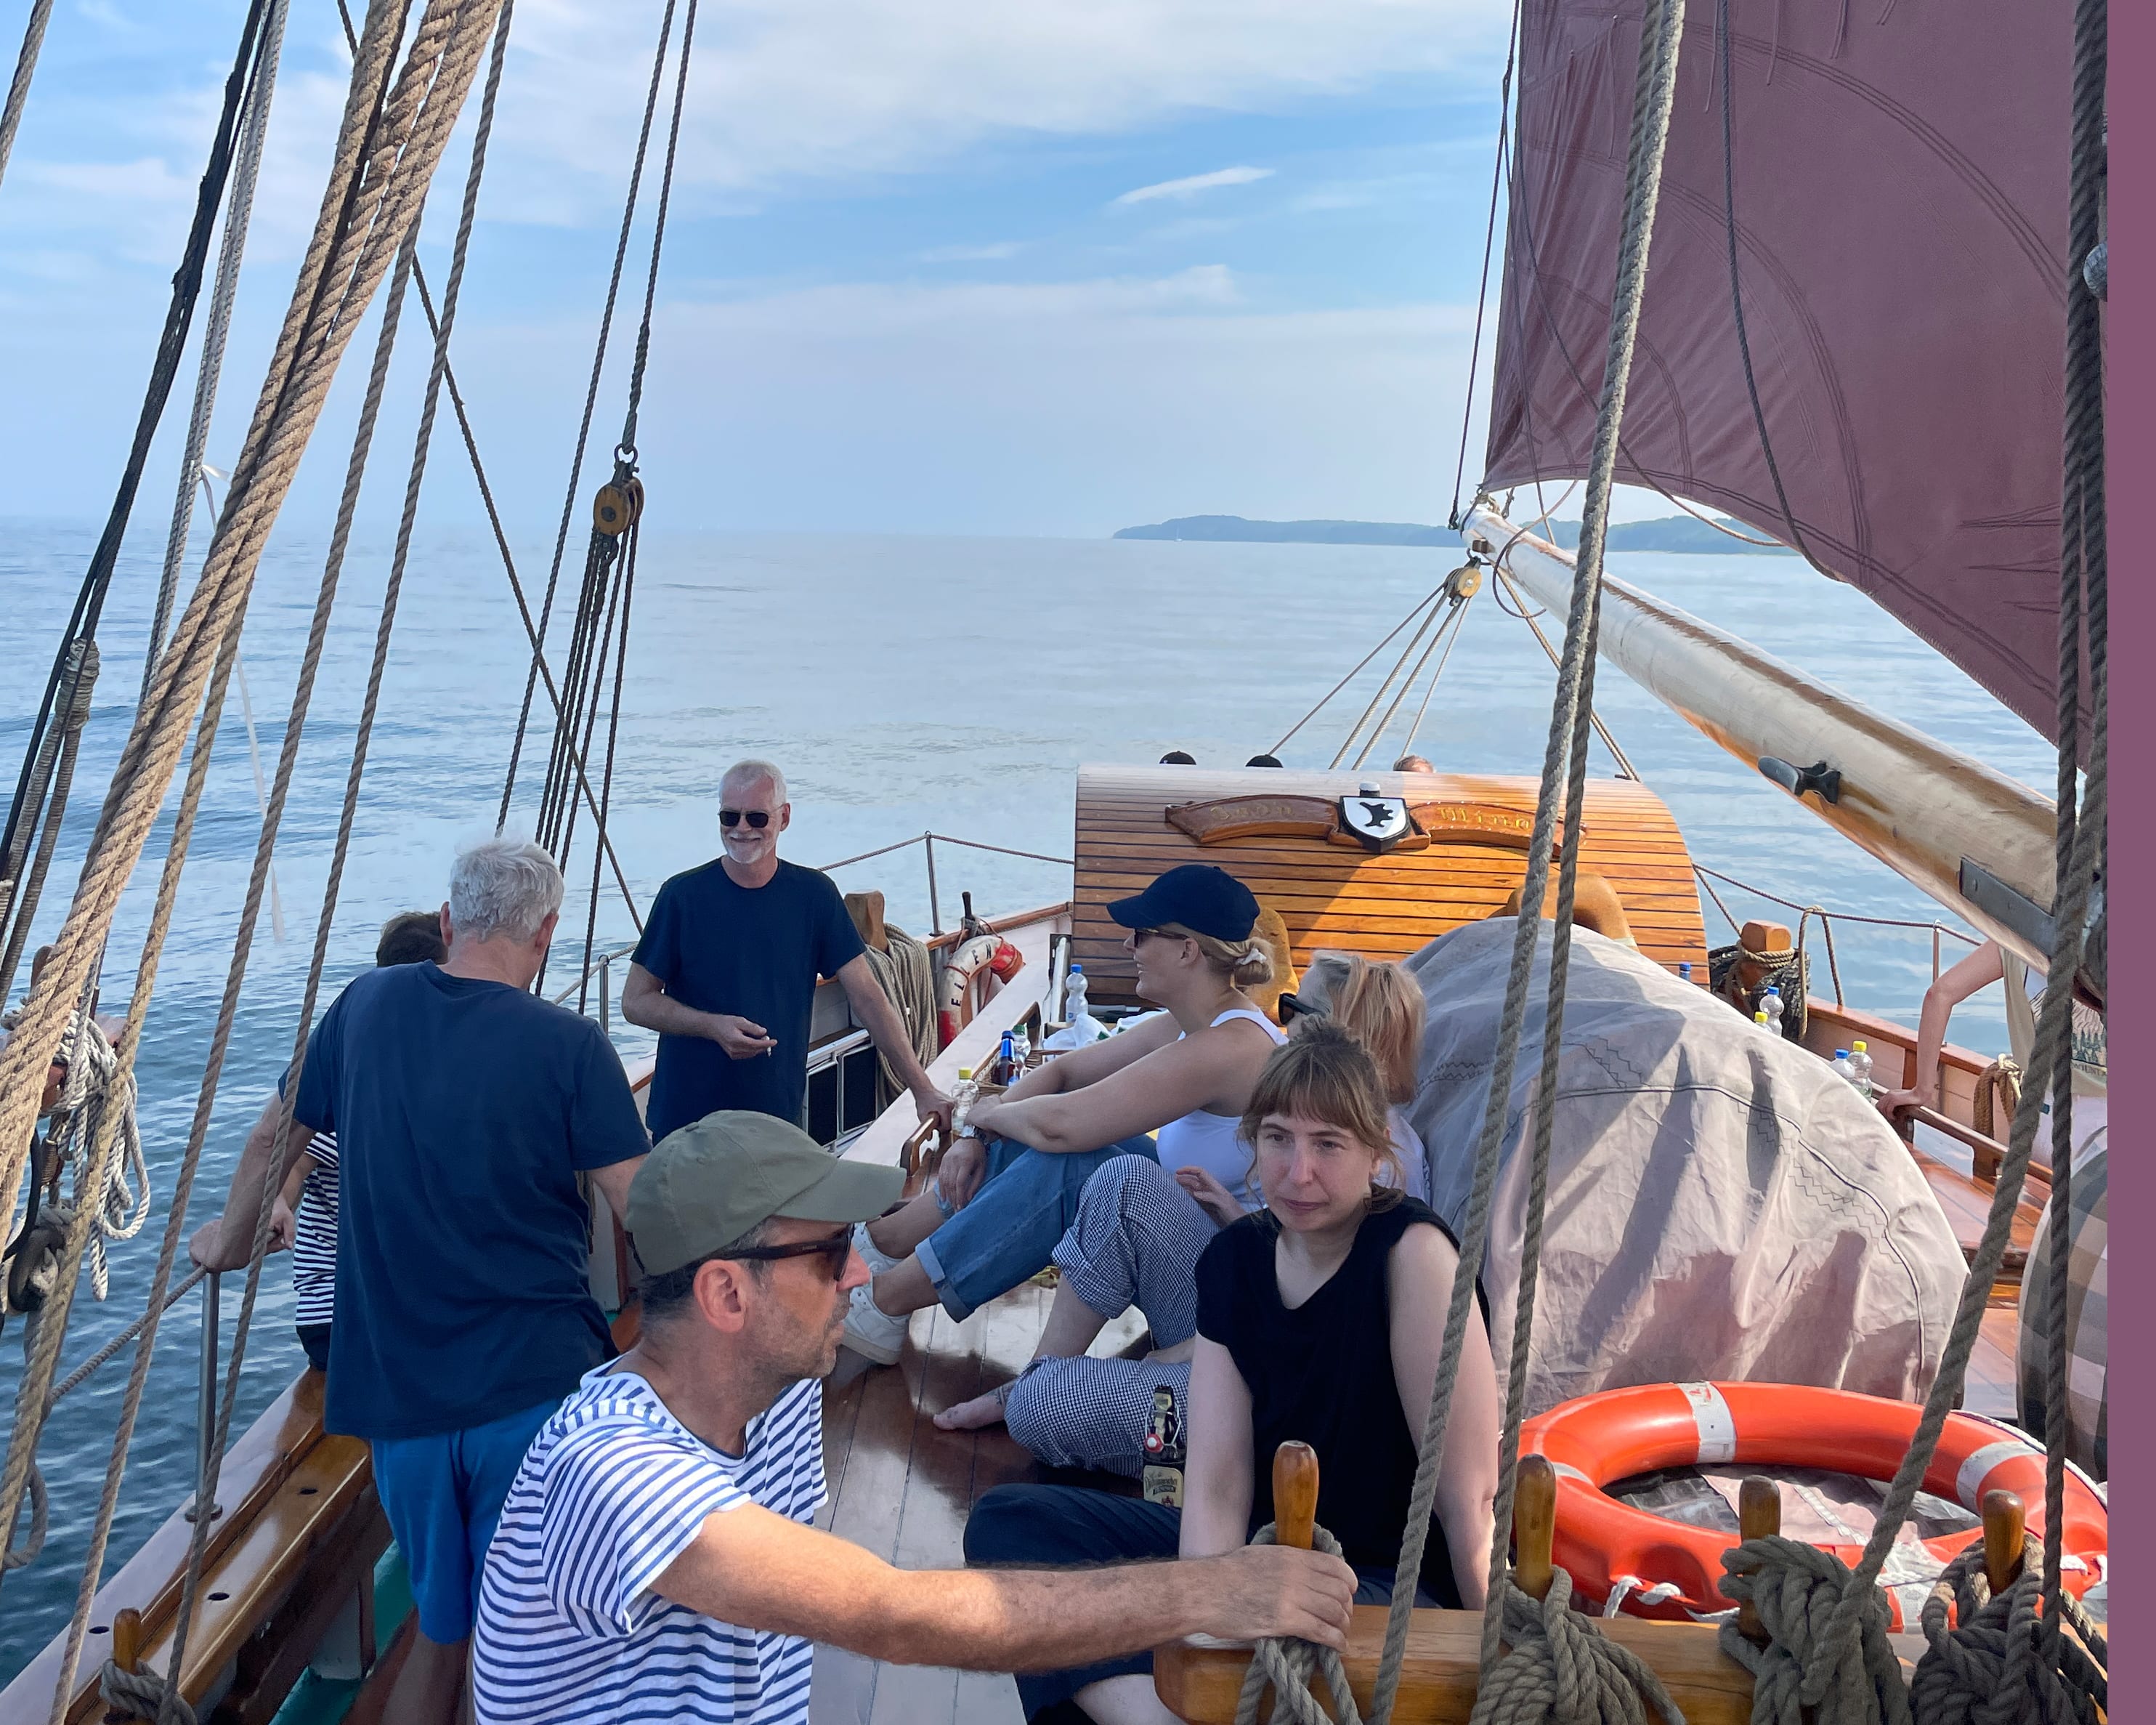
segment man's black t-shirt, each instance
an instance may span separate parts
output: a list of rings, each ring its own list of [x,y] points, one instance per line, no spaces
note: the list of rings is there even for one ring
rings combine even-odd
[[[775,876],[761,888],[742,888],[716,861],[667,880],[655,899],[633,960],[660,982],[671,997],[697,1011],[737,1015],[762,1027],[778,1044],[768,1054],[737,1061],[711,1039],[661,1035],[645,1115],[654,1141],[716,1110],[758,1110],[797,1123],[802,1112],[814,988],[818,976],[830,977],[865,950],[834,884],[820,872],[781,861]]]
[[[1411,1430],[1401,1405],[1391,1353],[1388,1266],[1390,1250],[1412,1225],[1429,1225],[1453,1238],[1436,1213],[1416,1200],[1404,1198],[1365,1216],[1345,1263],[1300,1306],[1290,1310],[1281,1301],[1274,1259],[1280,1225],[1269,1211],[1259,1211],[1222,1229],[1205,1248],[1196,1269],[1198,1331],[1228,1350],[1250,1391],[1255,1457],[1251,1532],[1274,1518],[1270,1460],[1279,1443],[1292,1439],[1311,1444],[1321,1462],[1317,1520],[1335,1535],[1352,1567],[1391,1568],[1397,1563],[1403,1521],[1416,1472],[1419,1432]],[[1444,1531],[1434,1515],[1420,1582],[1441,1606],[1457,1607],[1460,1601]]]

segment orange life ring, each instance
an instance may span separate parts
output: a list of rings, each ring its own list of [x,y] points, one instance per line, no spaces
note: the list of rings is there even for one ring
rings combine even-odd
[[[1826,1468],[1883,1481],[1891,1479],[1912,1444],[1922,1410],[1915,1404],[1816,1387],[1750,1383],[1697,1383],[1642,1386],[1601,1393],[1563,1403],[1523,1425],[1521,1453],[1546,1455],[1558,1475],[1553,1556],[1584,1595],[1635,1615],[1681,1619],[1712,1617],[1732,1609],[1719,1591],[1722,1553],[1738,1543],[1736,1535],[1668,1519],[1621,1501],[1601,1489],[1615,1480],[1666,1468],[1728,1464]],[[1987,1491],[2011,1490],[2027,1505],[2031,1530],[2041,1533],[2045,1455],[2023,1432],[1959,1412],[1949,1416],[1921,1489],[1976,1513]],[[2107,1510],[2087,1481],[2070,1469],[2066,1483],[2064,1539],[2066,1589],[2077,1597],[2101,1578],[2107,1547]],[[1892,1558],[1881,1582],[1894,1605],[1896,1629],[1914,1621],[1930,1579],[1898,1573]],[[1924,1542],[1941,1567],[1979,1537],[1973,1530]],[[1825,1547],[1853,1568],[1861,1555],[1857,1544]]]

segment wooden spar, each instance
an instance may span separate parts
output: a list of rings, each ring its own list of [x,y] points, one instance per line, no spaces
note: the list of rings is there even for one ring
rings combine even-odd
[[[2041,909],[2053,901],[2054,808],[2051,799],[1823,685],[1739,639],[1605,574],[1599,640],[1600,654],[1733,755],[1753,767],[1769,757],[1803,768],[1822,760],[1841,775],[1838,802],[1810,791],[1798,798],[1810,811],[1973,925],[2040,966],[2048,960],[2041,945],[1963,895],[1962,864],[1966,858]],[[1517,528],[1494,508],[1478,502],[1463,530],[1471,549],[1487,556],[1502,551],[1502,564],[1532,599],[1562,616],[1570,609],[1573,555]]]

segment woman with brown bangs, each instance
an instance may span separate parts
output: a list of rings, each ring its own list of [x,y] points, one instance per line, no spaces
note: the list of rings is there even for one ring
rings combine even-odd
[[[1196,1264],[1216,1233],[1264,1202],[1241,1120],[1235,1120],[1224,1180],[1203,1166],[1167,1166],[1135,1156],[1111,1158],[1087,1179],[1070,1226],[1053,1250],[1059,1285],[1034,1357],[1018,1378],[934,1415],[940,1429],[964,1430],[1006,1422],[1013,1436],[1046,1465],[1141,1475],[1157,1412],[1179,1428],[1186,1415],[1189,1371],[1197,1339]],[[1425,1154],[1403,1106],[1414,1097],[1424,1007],[1419,989],[1399,966],[1335,951],[1313,954],[1294,1009],[1302,1022],[1323,1015],[1358,1038],[1371,1053],[1383,1086],[1389,1153],[1379,1161],[1378,1183],[1419,1198],[1427,1195]],[[1091,1357],[1088,1352],[1104,1327],[1135,1305],[1146,1316],[1153,1349],[1142,1359]]]
[[[1234,1548],[1273,1517],[1270,1459],[1282,1441],[1310,1443],[1321,1462],[1317,1514],[1362,1581],[1359,1601],[1388,1601],[1458,1263],[1457,1244],[1433,1211],[1381,1181],[1391,1151],[1385,1085],[1366,1045],[1341,1027],[1314,1018],[1269,1060],[1243,1121],[1266,1207],[1222,1228],[1203,1253],[1197,1269],[1197,1338],[1191,1367],[1183,1508],[1063,1486],[1007,1486],[983,1496],[968,1523],[965,1545],[970,1563],[1087,1565],[1132,1558],[1212,1555]],[[1475,1608],[1483,1604],[1497,1472],[1498,1397],[1492,1358],[1479,1300],[1456,1375],[1417,1603]],[[1168,1718],[1151,1687],[1149,1655],[1075,1671],[1018,1679],[1028,1719],[1078,1715],[1109,1725]]]

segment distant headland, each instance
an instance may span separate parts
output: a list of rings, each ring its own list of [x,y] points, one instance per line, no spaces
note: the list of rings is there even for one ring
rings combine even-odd
[[[1120,529],[1112,537],[1121,539],[1341,544],[1455,548],[1461,542],[1458,532],[1441,526],[1335,520],[1260,521],[1234,516],[1204,515]],[[1736,538],[1697,517],[1681,515],[1612,525],[1607,539],[1609,550],[1729,554],[1787,554],[1785,547],[1754,545]],[[1550,523],[1549,533],[1566,549],[1577,547],[1579,523],[1561,521]]]

